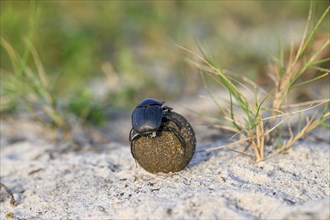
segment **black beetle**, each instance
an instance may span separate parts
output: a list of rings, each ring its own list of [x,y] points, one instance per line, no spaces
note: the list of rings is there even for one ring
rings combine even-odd
[[[151,98],[146,98],[140,102],[134,110],[131,117],[132,121],[132,128],[129,135],[129,139],[131,146],[131,153],[135,159],[134,141],[143,136],[144,137],[150,136],[151,137],[156,137],[160,132],[164,131],[173,132],[180,142],[185,151],[186,144],[183,138],[179,132],[174,128],[168,125],[167,121],[172,121],[176,124],[179,129],[181,129],[179,123],[168,117],[168,113],[173,109],[167,106],[163,106],[164,102]]]

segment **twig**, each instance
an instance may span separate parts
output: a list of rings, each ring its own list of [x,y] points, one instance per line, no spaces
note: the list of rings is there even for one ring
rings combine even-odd
[[[0,191],[2,187],[3,188],[4,188],[7,193],[8,193],[11,198],[10,200],[10,204],[13,206],[14,206],[18,205],[16,203],[16,201],[13,195],[13,194],[9,188],[5,185],[2,183],[0,183]]]

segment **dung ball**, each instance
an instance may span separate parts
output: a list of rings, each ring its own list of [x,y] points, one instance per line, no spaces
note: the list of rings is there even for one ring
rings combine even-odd
[[[195,152],[196,144],[196,138],[192,127],[185,117],[173,111],[167,113],[170,120],[166,120],[165,124],[167,127],[171,127],[175,129],[185,142],[185,148],[181,143],[179,139],[175,133],[171,131],[158,131],[156,136],[143,136],[134,141],[134,153],[137,163],[147,171],[153,173],[164,172],[162,173],[176,172],[185,168],[192,159]],[[133,135],[135,134],[133,130]]]

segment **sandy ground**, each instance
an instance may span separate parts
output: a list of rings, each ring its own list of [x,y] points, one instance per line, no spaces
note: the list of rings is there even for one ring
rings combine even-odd
[[[3,188],[0,193],[1,219],[165,219],[330,219],[330,155],[329,142],[314,142],[308,139],[298,143],[286,153],[258,163],[249,157],[227,150],[196,153],[188,167],[180,172],[169,174],[150,174],[136,164],[130,153],[127,137],[130,126],[129,117],[124,115],[125,120],[112,121],[111,127],[122,128],[111,131],[113,138],[107,143],[96,146],[91,145],[79,151],[62,151],[67,147],[47,142],[28,122],[19,124],[14,121],[1,121],[0,132],[1,136],[0,181],[11,189],[17,202],[17,206],[12,206],[8,195]],[[214,139],[212,132],[196,121],[185,107],[175,105],[175,109],[191,120],[197,137],[197,150],[224,144],[224,138]],[[210,111],[212,107],[203,103],[198,105]],[[330,136],[327,130],[323,136]],[[194,102],[188,102],[196,106]]]
[[[256,163],[250,158],[231,151],[223,150],[209,152],[197,153],[188,167],[180,172],[172,174],[150,174],[138,167],[130,154],[129,146],[116,143],[105,144],[99,151],[91,150],[61,153],[53,149],[61,147],[36,141],[23,141],[1,146],[1,182],[11,188],[18,205],[11,206],[9,197],[2,188],[1,193],[1,219],[7,219],[12,215],[14,219],[329,219],[330,214],[329,207],[329,144],[300,143],[286,154],[277,156],[267,161]],[[199,144],[198,149],[210,146]]]

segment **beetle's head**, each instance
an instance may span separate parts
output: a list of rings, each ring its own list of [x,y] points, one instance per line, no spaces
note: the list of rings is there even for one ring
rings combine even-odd
[[[152,98],[147,98],[143,100],[137,105],[137,108],[146,108],[150,106],[162,106],[164,103],[164,101],[160,101]]]

